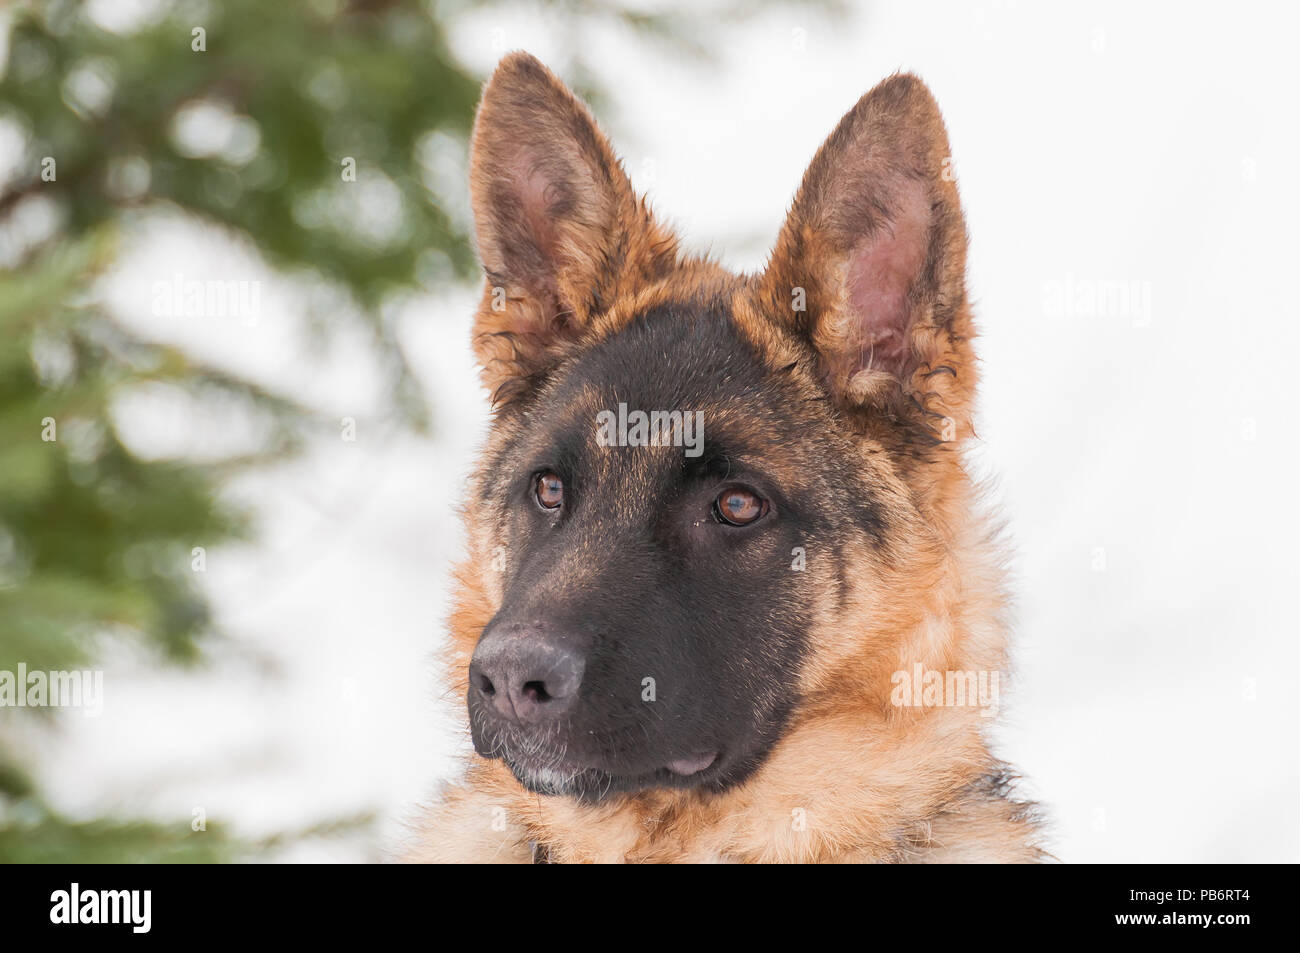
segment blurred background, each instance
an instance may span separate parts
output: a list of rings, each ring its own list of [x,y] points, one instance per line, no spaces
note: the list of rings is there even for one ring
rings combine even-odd
[[[1300,861],[1299,631],[1294,618],[1297,449],[1289,364],[1300,344],[1292,223],[1300,218],[1294,10],[1277,4],[1099,3],[1069,11],[1013,0],[960,3],[499,2],[93,0],[0,6],[0,670],[102,670],[102,709],[0,707],[0,860],[378,860],[401,834],[403,818],[469,748],[433,657],[443,637],[449,567],[461,548],[455,508],[487,415],[467,339],[477,289],[466,188],[466,139],[481,82],[509,49],[535,53],[591,102],[638,186],[692,247],[741,270],[761,269],[806,163],[842,114],[878,80],[901,68],[920,73],[944,107],[971,234],[970,281],[983,333],[984,386],[977,462],[1016,542],[1017,676],[998,744],[1050,813],[1054,851],[1064,861]]]

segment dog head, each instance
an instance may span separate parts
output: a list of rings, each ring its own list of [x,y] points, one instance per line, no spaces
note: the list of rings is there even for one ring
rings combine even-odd
[[[856,104],[812,160],[765,272],[742,277],[681,253],[671,232],[654,220],[586,108],[536,59],[516,53],[502,62],[485,91],[473,135],[471,176],[478,249],[487,277],[473,340],[496,409],[491,436],[467,504],[473,555],[462,577],[482,608],[463,658],[471,733],[479,754],[502,760],[528,789],[587,800],[655,788],[725,789],[748,778],[781,740],[797,711],[821,704],[888,705],[888,675],[905,660],[943,653],[942,638],[916,634],[934,599],[949,519],[966,502],[956,449],[969,433],[974,370],[964,286],[965,233],[941,117],[924,84],[905,74],[886,80]]]

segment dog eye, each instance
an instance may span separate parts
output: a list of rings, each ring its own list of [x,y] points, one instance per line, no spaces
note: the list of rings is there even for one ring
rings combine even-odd
[[[554,472],[548,471],[538,475],[535,487],[535,494],[538,504],[547,509],[554,509],[560,506],[563,501],[563,484],[559,477]]]
[[[719,521],[736,526],[744,526],[753,523],[768,511],[768,502],[751,491],[742,487],[733,487],[725,490],[714,501],[714,514]]]

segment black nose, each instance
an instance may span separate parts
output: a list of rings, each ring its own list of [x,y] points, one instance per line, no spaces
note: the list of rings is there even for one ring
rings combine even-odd
[[[585,660],[578,638],[568,633],[557,631],[541,623],[492,624],[482,636],[474,652],[469,671],[471,693],[477,692],[485,702],[504,718],[520,723],[537,723],[568,711],[576,700],[585,668]]]

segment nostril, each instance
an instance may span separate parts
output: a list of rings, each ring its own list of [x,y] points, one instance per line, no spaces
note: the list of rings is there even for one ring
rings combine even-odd
[[[489,677],[485,675],[480,675],[478,681],[478,686],[482,694],[487,696],[491,696],[495,694],[495,686]]]
[[[527,697],[539,703],[543,703],[550,700],[551,696],[546,689],[545,683],[541,681],[528,681],[523,686],[523,694]]]

